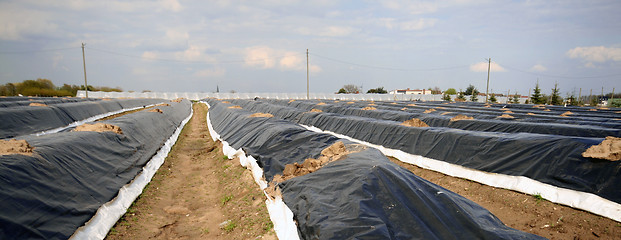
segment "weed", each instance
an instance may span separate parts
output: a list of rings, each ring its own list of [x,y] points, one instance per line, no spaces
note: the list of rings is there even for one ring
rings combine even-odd
[[[224,160],[228,160],[229,159],[228,156],[224,155],[225,156],[222,156],[223,161]]]
[[[221,200],[222,204],[224,205],[231,200],[232,200],[233,196],[231,195],[228,195],[224,196]]]
[[[536,203],[538,203],[545,200],[546,199],[542,197],[540,193],[537,193],[532,196],[536,199]]]
[[[223,229],[228,233],[232,232],[236,227],[236,223],[234,221],[230,221]]]
[[[263,229],[266,231],[268,231],[273,228],[273,223],[270,221],[268,221],[267,224],[266,223]]]
[[[209,234],[209,230],[210,229],[206,228],[201,231],[205,234]]]

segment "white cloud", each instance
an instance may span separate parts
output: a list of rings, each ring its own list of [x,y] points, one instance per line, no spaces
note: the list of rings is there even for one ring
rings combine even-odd
[[[158,54],[156,52],[150,51],[145,51],[141,56],[142,58],[149,59],[156,59],[158,58]]]
[[[176,0],[161,0],[160,3],[164,9],[169,10],[174,12],[178,12],[182,10],[183,8],[180,3]]]
[[[385,0],[380,2],[384,7],[395,10],[400,10],[405,11],[411,14],[419,14],[432,13],[437,11],[438,7],[438,3],[434,2],[416,2],[405,0]]]
[[[11,8],[3,4],[4,5],[0,5],[0,40],[21,40],[28,36],[38,36],[51,35],[55,34],[58,29],[58,25],[51,20],[52,17],[48,14],[44,12],[33,10],[27,10]]]
[[[434,26],[437,21],[437,19],[420,18],[415,20],[405,21],[400,21],[394,18],[380,18],[375,21],[381,24],[380,25],[389,29],[397,29],[405,31],[411,31],[420,30]]]
[[[345,26],[328,26],[323,28],[311,29],[306,27],[302,27],[297,29],[298,33],[305,35],[312,35],[324,37],[343,37],[348,36],[357,31],[356,29],[351,27]]]
[[[544,66],[540,64],[537,64],[530,68],[532,69],[529,70],[537,72],[542,72],[547,71],[547,68]]]
[[[306,70],[306,61],[302,54],[297,52],[274,49],[264,46],[258,46],[254,47],[248,48],[245,51],[245,65],[265,69],[277,68],[284,71],[287,70]],[[310,64],[310,72],[321,72],[322,70],[320,66]]]
[[[610,61],[621,61],[621,48],[598,46],[593,46],[591,47],[578,47],[568,50],[566,54],[569,58],[574,59],[580,59],[585,62],[585,66],[591,68],[595,67],[595,63],[602,63]]]
[[[225,75],[226,71],[225,69],[221,68],[217,67],[219,68],[213,68],[200,70],[195,72],[194,75],[194,76],[199,77],[219,77]]]
[[[488,70],[488,62],[480,62],[470,66],[470,70],[474,72],[487,72]],[[491,72],[502,72],[506,71],[505,69],[496,63],[494,62],[493,61],[489,67]]]

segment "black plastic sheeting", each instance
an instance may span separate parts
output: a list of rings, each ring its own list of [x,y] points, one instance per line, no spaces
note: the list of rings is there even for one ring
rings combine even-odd
[[[571,136],[590,137],[598,137],[603,138],[607,136],[621,137],[621,121],[615,119],[621,117],[617,110],[602,110],[595,112],[582,109],[570,108],[547,112],[542,109],[529,108],[512,105],[493,105],[489,108],[477,105],[471,106],[463,104],[446,104],[423,102],[416,102],[414,106],[407,106],[413,103],[393,103],[375,102],[371,106],[369,102],[358,102],[350,104],[340,101],[323,101],[324,105],[317,105],[319,101],[294,101],[261,99],[261,102],[290,107],[308,111],[312,109],[318,109],[325,112],[402,122],[417,117],[432,127],[444,127],[475,131],[515,133],[532,133]],[[473,120],[451,121],[449,120],[458,115],[464,115],[475,118]],[[504,111],[512,111],[514,113],[507,113],[516,119],[499,119],[499,115],[506,114]],[[378,109],[373,111],[361,110],[365,107],[373,107]],[[565,117],[559,115],[568,111],[574,113]],[[429,113],[423,113],[431,108],[437,111]]]
[[[0,97],[0,108],[4,107],[27,106],[33,103],[37,103],[49,105],[54,104],[73,102],[98,101],[102,99],[90,98],[85,98],[65,97],[61,98],[53,97]]]
[[[62,132],[38,136],[23,136],[34,148],[34,156],[14,155],[0,156],[0,217],[0,239],[68,239],[80,226],[93,217],[99,207],[114,198],[121,187],[127,184],[140,172],[142,168],[154,155],[191,111],[191,103],[185,100],[180,103],[170,102],[170,106],[158,106],[164,113],[141,111],[101,122],[119,126],[124,131],[122,135],[109,132]]]
[[[421,178],[391,162],[376,149],[367,148],[362,151],[348,155],[345,159],[333,162],[312,173],[290,179],[280,184],[284,201],[294,214],[294,219],[297,223],[298,232],[302,239],[540,239],[541,237],[509,228],[488,211],[475,203]],[[215,131],[235,149],[241,148],[249,155],[253,156],[264,171],[265,177],[269,182],[275,174],[282,174],[285,165],[296,162],[301,163],[307,158],[315,158],[319,156],[322,149],[338,141],[342,141],[349,147],[354,143],[326,134],[311,132],[291,122],[272,118],[249,118],[250,112],[238,109],[229,109],[230,104],[222,103],[216,100],[208,99],[210,105],[209,116]]]
[[[443,161],[482,171],[517,176],[523,176],[555,186],[593,194],[621,204],[621,191],[617,190],[621,183],[621,166],[618,162],[582,157],[581,153],[591,146],[599,144],[604,138],[573,136],[535,134],[529,133],[513,133],[473,131],[442,127],[413,128],[399,125],[400,122],[332,113],[312,113],[290,107],[285,107],[268,103],[263,100],[229,100],[234,104],[239,105],[250,111],[270,113],[277,117],[289,120],[294,122],[345,135],[360,140],[409,153]]]
[[[162,99],[119,99],[90,101],[66,102],[50,103],[61,99],[49,98],[51,99],[39,99],[36,101],[50,101],[48,106],[32,106],[24,105],[0,108],[0,139],[9,138],[36,133],[61,127],[66,126],[71,123],[89,118],[97,115],[128,108],[139,107],[166,101]]]

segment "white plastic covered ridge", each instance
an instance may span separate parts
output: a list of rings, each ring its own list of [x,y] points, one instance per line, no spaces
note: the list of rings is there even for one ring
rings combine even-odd
[[[143,168],[141,172],[128,184],[122,187],[119,191],[117,197],[101,206],[93,217],[83,226],[77,229],[70,239],[104,239],[109,231],[142,192],[145,187],[150,181],[164,161],[173,146],[177,140],[184,126],[191,118],[194,112],[192,108],[189,116],[185,118],[171,136]]]
[[[380,150],[384,155],[394,157],[401,161],[451,176],[467,179],[484,184],[489,186],[508,189],[532,195],[538,194],[549,201],[560,204],[583,210],[621,222],[621,204],[603,198],[594,194],[558,187],[537,181],[527,177],[485,172],[442,161],[408,153],[400,150],[392,149],[370,143],[329,131],[325,131],[313,126],[300,125],[312,131],[329,134],[363,144]]]
[[[273,200],[265,191],[268,185],[263,176],[263,171],[252,156],[247,156],[242,149],[235,149],[230,146],[228,142],[220,138],[220,135],[214,130],[209,117],[209,113],[208,111],[206,119],[210,135],[214,141],[219,140],[223,146],[222,152],[228,157],[232,159],[236,157],[239,158],[240,165],[250,170],[251,170],[254,180],[263,191],[267,198],[265,202],[272,222],[277,236],[280,239],[288,239],[295,240],[299,239],[296,225],[293,219],[293,213],[283,201],[281,196],[277,196]],[[200,101],[209,107],[211,106],[208,103]]]

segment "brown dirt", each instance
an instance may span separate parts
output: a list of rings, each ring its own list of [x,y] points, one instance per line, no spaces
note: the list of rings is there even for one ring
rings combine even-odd
[[[326,103],[321,102],[317,104],[315,105],[326,105]]]
[[[535,115],[537,114],[531,113],[527,113],[527,115]]]
[[[409,104],[406,106],[417,106],[414,104]]]
[[[404,111],[408,109],[409,108],[404,107],[401,109],[400,110]]]
[[[177,102],[177,103],[181,102],[184,98],[178,98],[170,101],[173,102]]]
[[[417,118],[413,118],[405,121],[400,124],[401,125],[411,127],[428,127],[430,126],[421,120]]]
[[[621,160],[621,138],[611,137],[613,136],[607,136],[600,144],[592,146],[582,153],[582,156],[585,157],[595,158],[608,160],[613,161],[617,161]]]
[[[572,112],[568,111],[565,112],[559,116],[566,117],[570,115],[573,114]]]
[[[369,103],[371,104],[368,104],[368,106],[375,106],[377,105],[373,103]]]
[[[444,107],[435,107],[435,109],[447,109]]]
[[[222,145],[211,140],[207,128],[205,119],[207,108],[204,104],[194,104],[194,115],[184,128],[168,156],[149,184],[123,217],[117,223],[109,233],[106,239],[276,239],[264,202],[266,197],[255,183],[249,170],[241,167],[237,159],[229,159],[221,153]]]
[[[30,103],[29,106],[34,106],[47,107],[48,105],[40,103]]]
[[[445,115],[453,113],[451,112],[444,112],[439,115]]]
[[[231,103],[228,101],[222,101],[222,103]]]
[[[255,113],[253,115],[252,113],[249,117],[254,118],[261,117],[268,118],[275,117],[272,114],[268,113]]]
[[[161,109],[157,108],[147,111],[150,112],[163,113],[163,111]]]
[[[310,112],[324,112],[322,110],[318,109],[311,109]]]
[[[350,102],[352,101],[345,103],[347,104],[354,104],[354,102]]]
[[[29,143],[25,140],[21,140],[12,139],[8,140],[0,140],[0,156],[5,155],[18,154],[31,156],[33,153],[33,147],[29,145]]]
[[[506,118],[510,119],[515,118],[513,116],[506,114],[501,114],[503,115],[496,117],[499,118]]]
[[[503,113],[510,114],[515,113],[509,110],[505,110],[507,111],[503,111]]]
[[[587,111],[597,111],[597,109],[590,109]]]
[[[97,123],[89,124],[87,123],[85,124],[77,126],[77,127],[71,131],[77,131],[75,132],[83,131],[104,132],[113,132],[119,134],[123,134],[122,129],[120,129],[120,127],[110,124],[101,123]]]
[[[376,110],[376,108],[374,107],[366,107],[362,108],[362,110]]]
[[[331,162],[340,160],[349,153],[346,148],[343,142],[339,141],[334,144],[326,148],[321,151],[321,156],[317,159],[308,158],[301,164],[295,163],[286,165],[282,175],[279,174],[275,175],[272,181],[276,183],[283,182],[292,178],[305,175],[316,171],[325,165]]]
[[[429,110],[425,110],[424,113],[430,113],[436,111],[435,109],[427,109]]]
[[[296,100],[291,99],[293,100],[288,101],[288,103],[294,102]]]
[[[416,175],[430,181],[473,201],[491,212],[508,226],[519,230],[535,234],[551,239],[621,239],[621,223],[583,211],[550,202],[540,197],[492,187],[464,179],[453,177],[405,163],[393,158],[389,158],[394,162],[411,171]]]
[[[242,109],[242,107],[237,105],[233,106],[229,106],[228,109]]]
[[[109,116],[96,120],[96,122],[99,121],[109,120],[112,119],[125,115],[141,111],[148,109],[154,108],[152,107],[148,107],[146,108],[142,108],[129,111],[124,112]]]
[[[169,106],[171,105],[166,103],[163,103],[155,105],[155,107],[160,106]]]
[[[552,110],[548,109],[544,109],[543,111],[544,111],[548,112]]]
[[[471,117],[464,115],[463,115],[460,114],[450,119],[450,122],[458,121],[463,120],[472,120],[475,118]]]

